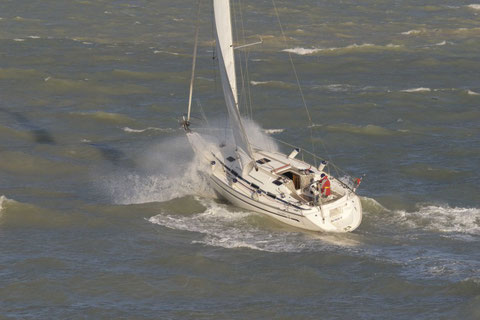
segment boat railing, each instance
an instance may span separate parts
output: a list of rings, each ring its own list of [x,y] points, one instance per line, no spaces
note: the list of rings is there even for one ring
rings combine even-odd
[[[328,175],[331,175],[329,168],[333,168],[336,172],[336,176],[339,177],[343,176],[348,178],[352,178],[353,176],[330,161],[317,155],[310,151],[300,147],[294,145],[279,139],[270,136],[269,138],[285,146],[292,147],[290,148],[298,149],[302,161],[306,161],[305,157],[310,157],[313,163],[317,164],[317,160],[322,161],[328,161],[327,171],[328,169]],[[342,185],[348,189],[354,191],[352,186],[350,186],[338,178],[336,180]],[[308,163],[308,158],[307,161]]]

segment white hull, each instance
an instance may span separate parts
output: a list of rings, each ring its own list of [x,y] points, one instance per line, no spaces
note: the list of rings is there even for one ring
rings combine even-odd
[[[359,197],[353,191],[345,189],[345,193],[337,198],[318,205],[314,205],[300,202],[294,202],[287,196],[278,192],[279,188],[268,181],[256,179],[256,176],[261,175],[262,167],[257,172],[254,168],[249,174],[232,175],[233,169],[226,164],[224,158],[228,158],[212,143],[206,142],[199,134],[189,132],[187,136],[195,152],[209,166],[205,169],[210,178],[211,184],[217,193],[233,204],[239,207],[261,213],[287,224],[302,229],[314,231],[339,232],[350,232],[354,230],[360,225],[362,218],[362,209]],[[267,155],[288,158],[284,155],[256,151],[259,156]],[[339,188],[340,184],[333,182],[334,187]],[[296,164],[303,163],[295,160]]]

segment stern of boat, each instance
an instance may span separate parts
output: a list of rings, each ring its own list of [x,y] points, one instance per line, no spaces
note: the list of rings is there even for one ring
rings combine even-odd
[[[360,198],[354,193],[350,191],[345,195],[343,197],[336,200],[320,206],[321,215],[313,214],[307,216],[307,218],[311,223],[320,227],[323,231],[334,232],[350,232],[356,229],[360,224],[362,220],[362,208]]]

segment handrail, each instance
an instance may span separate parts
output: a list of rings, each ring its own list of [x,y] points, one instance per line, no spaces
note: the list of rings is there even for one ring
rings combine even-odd
[[[270,138],[284,145],[294,148],[298,148],[302,154],[302,158],[303,157],[303,153],[305,153],[311,156],[316,159],[323,161],[327,161],[327,160],[303,148],[294,145],[279,139],[270,136],[269,138]],[[340,173],[351,178],[354,176],[350,174],[333,163],[329,161],[329,165],[331,165],[337,172],[337,174]],[[352,187],[343,182],[338,178],[336,180],[345,187],[352,191],[353,191]]]

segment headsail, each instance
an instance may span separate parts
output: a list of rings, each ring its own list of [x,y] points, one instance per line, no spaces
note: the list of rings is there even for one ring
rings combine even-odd
[[[233,44],[230,7],[230,0],[213,0],[216,31],[216,46],[223,91],[235,142],[238,148],[242,149],[248,156],[253,159],[253,153],[246,134],[238,107],[238,102]]]

